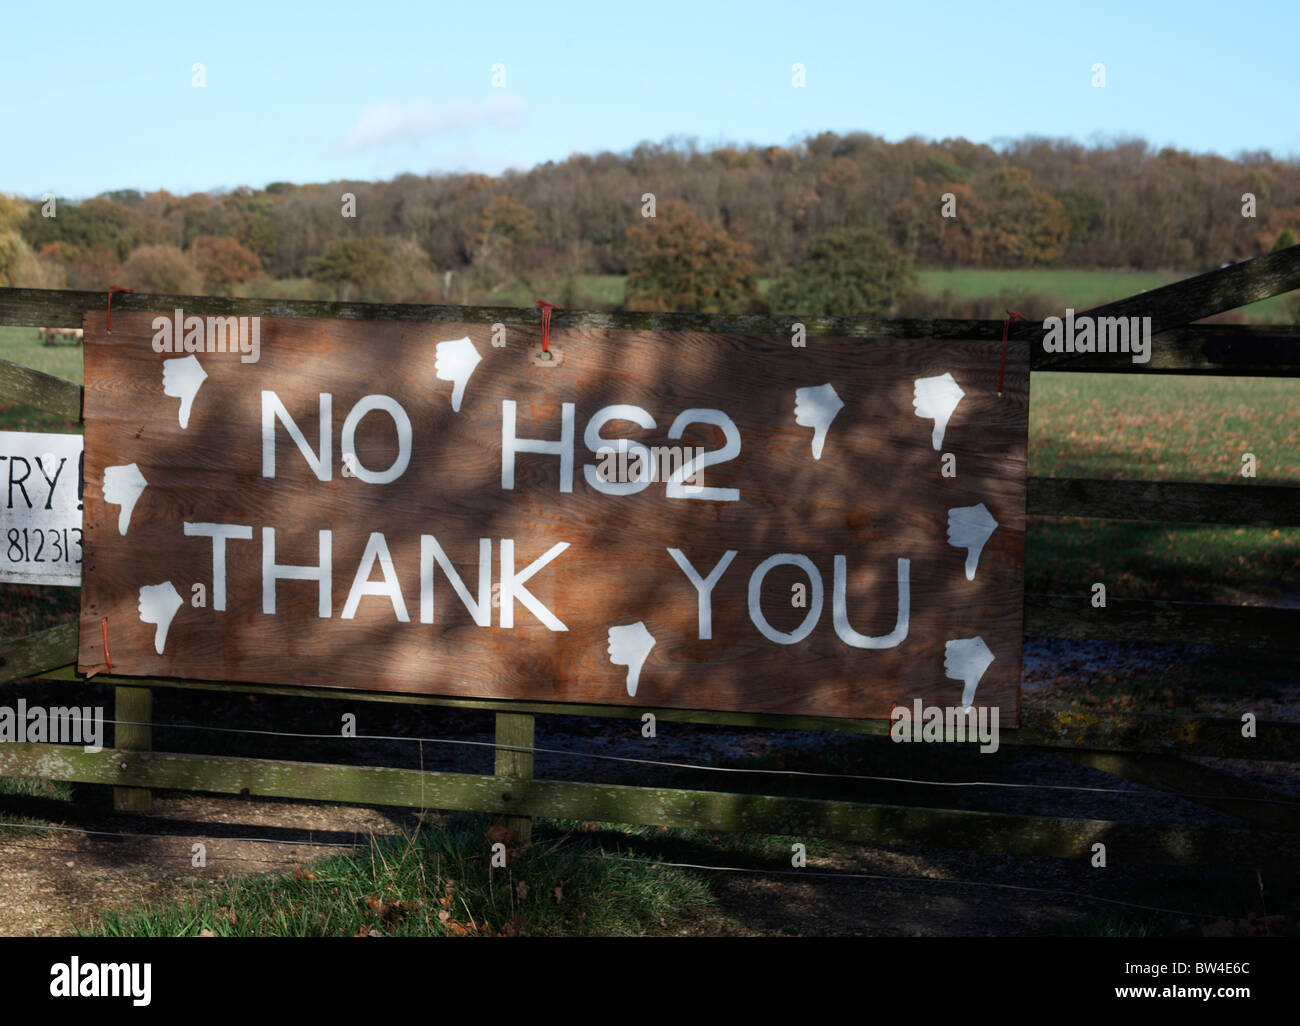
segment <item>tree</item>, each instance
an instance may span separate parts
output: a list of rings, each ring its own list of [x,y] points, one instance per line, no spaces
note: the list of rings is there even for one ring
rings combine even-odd
[[[64,202],[59,204],[56,217],[42,217],[40,202],[32,204],[22,233],[30,245],[37,249],[49,242],[63,242],[85,249],[96,246],[106,246],[118,262],[124,260],[138,247],[168,241],[167,224],[147,220],[135,210],[105,198],[94,198],[78,203]]]
[[[355,299],[361,296],[376,296],[387,288],[392,265],[384,243],[379,239],[354,237],[334,241],[328,244],[321,256],[308,261],[308,274],[314,280],[332,286],[339,297],[345,299]]]
[[[509,196],[499,196],[488,203],[480,215],[474,243],[474,266],[483,274],[484,284],[488,285],[507,278],[518,271],[525,251],[538,242],[539,234],[535,216],[530,208]]]
[[[508,196],[500,196],[488,203],[479,218],[479,241],[500,238],[513,245],[530,245],[536,242],[539,235],[535,216],[528,206]]]
[[[627,307],[632,310],[677,310],[710,313],[749,311],[759,304],[754,263],[750,260],[750,246],[732,239],[724,230],[712,227],[683,203],[668,201],[661,206],[659,216],[627,230],[632,265],[627,281]]]
[[[122,268],[125,284],[139,291],[152,293],[195,294],[201,290],[202,280],[198,270],[187,256],[178,247],[167,245],[150,245],[140,247],[134,251]]]
[[[1281,232],[1272,248],[1272,251],[1278,251],[1295,246],[1299,244],[1296,236],[1289,227]]]
[[[261,269],[260,261],[254,253],[234,239],[228,237],[200,236],[194,240],[190,252],[197,267],[209,288],[223,294],[229,294],[235,286],[255,276]]]
[[[0,228],[19,228],[28,215],[30,204],[18,196],[11,196],[0,192]]]
[[[392,241],[389,253],[392,268],[386,298],[393,301],[410,302],[433,302],[444,301],[438,279],[431,269],[427,253],[415,242],[409,239],[397,239]]]
[[[816,238],[800,256],[792,269],[773,285],[767,297],[773,310],[786,313],[834,316],[886,315],[897,301],[914,286],[914,276],[910,259],[894,249],[883,236],[871,230],[849,228]]]
[[[15,230],[0,230],[0,287],[58,288],[63,286],[62,270],[56,263],[39,260],[25,241]]]
[[[1046,191],[1032,188],[1030,171],[1014,166],[998,169],[991,178],[996,200],[991,213],[990,234],[992,253],[1004,266],[1023,267],[1052,263],[1056,260],[1070,230],[1070,220],[1063,203]]]

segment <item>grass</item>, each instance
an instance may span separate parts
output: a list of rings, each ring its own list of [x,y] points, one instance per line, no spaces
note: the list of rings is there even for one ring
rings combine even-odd
[[[710,933],[735,916],[734,897],[723,898],[712,875],[653,862],[685,862],[788,871],[792,838],[592,823],[536,821],[534,843],[519,848],[484,815],[455,814],[445,822],[372,842],[358,851],[317,861],[292,873],[237,877],[197,888],[190,894],[129,910],[100,913],[78,931],[81,936],[337,936],[576,936],[599,937]],[[1167,867],[1144,885],[1141,903],[1220,916],[1258,908],[1257,880],[1253,872]],[[1107,910],[1062,918],[1048,932],[1058,935],[1105,936],[1170,936],[1186,930],[1181,916],[1137,910]],[[816,845],[819,860],[831,860],[833,873],[854,870],[860,847],[821,840]],[[784,932],[799,935],[823,929],[824,920],[796,915]],[[1295,898],[1294,887],[1282,879],[1272,885],[1273,905],[1286,909]],[[506,867],[492,868],[489,848],[497,840],[509,845]]]
[[[66,782],[24,777],[0,777],[0,821],[12,826],[0,826],[0,844],[37,831],[53,822],[51,817],[61,818],[61,814],[54,811],[64,804],[70,812],[78,793],[76,785]]]
[[[0,326],[0,358],[27,367],[81,384],[83,380],[82,351],[79,343],[75,345],[63,342],[55,346],[45,346],[41,342],[34,327]],[[0,430],[57,433],[82,433],[81,425],[21,404],[0,403]]]
[[[1300,484],[1300,381],[1291,379],[1039,373],[1031,381],[1029,472],[1035,476],[1248,483],[1262,487]],[[1104,581],[1111,597],[1166,598],[1234,603],[1295,596],[1300,579],[1300,529],[1032,518],[1027,537],[1027,591],[1085,594],[1092,581]],[[1252,480],[1240,476],[1244,451],[1256,455],[1258,476]]]
[[[1176,933],[1176,920],[1168,915],[1156,914],[1154,919],[1142,919],[1119,913],[1106,913],[1086,916],[1061,922],[1058,932],[1060,936],[1089,937],[1137,937],[1170,936]]]
[[[707,887],[697,876],[677,869],[590,858],[600,852],[596,842],[547,821],[538,824],[536,841],[515,850],[509,836],[490,827],[487,816],[454,816],[445,829],[427,829],[373,843],[367,852],[325,859],[291,875],[244,877],[179,902],[98,917],[83,934],[97,936],[260,936],[636,936],[668,932],[712,905]],[[507,868],[492,868],[489,855],[492,842],[508,843]]]
[[[83,379],[81,343],[71,344],[64,340],[53,346],[42,345],[35,327],[0,326],[0,358],[49,374],[82,384]]]
[[[978,298],[997,294],[1004,290],[1059,296],[1067,306],[1080,310],[1140,293],[1187,278],[1190,274],[1091,269],[1083,270],[1037,268],[1006,270],[981,269],[925,270],[917,272],[922,291],[936,295],[947,289],[964,298]],[[1291,323],[1295,318],[1288,312],[1286,296],[1276,296],[1238,309],[1250,320],[1269,323]]]
[[[1242,453],[1253,452],[1258,462],[1257,484],[1300,484],[1300,380],[1289,378],[1228,378],[1211,376],[1037,373],[1032,376],[1030,419],[1030,473],[1036,475],[1241,483]]]
[[[997,295],[1004,291],[1057,296],[1077,311],[1146,291],[1186,278],[1187,274],[1131,271],[1050,269],[977,270],[923,270],[918,272],[919,291],[936,296],[947,290],[962,298],[974,299]],[[579,278],[580,287],[603,306],[618,307],[625,302],[626,277],[618,275],[586,275]],[[1292,323],[1284,295],[1239,308],[1251,320],[1270,323]],[[761,277],[757,283],[760,294],[765,294],[775,279]],[[531,299],[522,305],[532,305]]]
[[[1189,275],[1131,271],[1048,269],[1009,270],[979,269],[921,270],[916,273],[923,291],[937,294],[947,289],[964,298],[977,298],[996,294],[1005,289],[1058,295],[1069,302],[1076,310],[1129,296],[1181,280]]]

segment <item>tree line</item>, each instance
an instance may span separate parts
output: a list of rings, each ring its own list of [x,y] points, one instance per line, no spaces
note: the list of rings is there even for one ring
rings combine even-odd
[[[115,283],[156,291],[311,295],[421,301],[476,301],[511,282],[573,281],[582,274],[628,275],[628,306],[704,309],[762,308],[754,280],[777,278],[767,303],[813,302],[826,288],[808,282],[822,272],[846,283],[861,271],[876,277],[851,303],[881,311],[906,290],[911,268],[1120,268],[1195,272],[1293,243],[1300,228],[1300,161],[1253,152],[1232,159],[1171,149],[1155,151],[1140,139],[1087,147],[1070,141],[1027,138],[998,149],[960,139],[886,141],[871,135],[821,133],[794,145],[700,148],[687,139],[643,144],[628,153],[581,155],[494,177],[477,174],[402,175],[388,182],[277,183],[218,194],[118,191],[83,200],[0,197],[0,284],[100,289]]]

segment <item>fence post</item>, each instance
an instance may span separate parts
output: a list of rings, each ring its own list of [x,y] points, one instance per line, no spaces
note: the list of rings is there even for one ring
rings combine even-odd
[[[534,743],[534,718],[533,714],[497,713],[495,717],[495,742],[499,745],[509,745],[531,748]],[[516,751],[498,748],[495,752],[494,776],[530,780],[533,776],[534,757],[532,751]],[[517,843],[527,844],[531,837],[532,817],[503,815],[494,817],[494,825],[502,825],[517,832]]]
[[[119,750],[136,751],[148,751],[151,747],[151,727],[130,725],[136,723],[148,723],[151,719],[151,692],[149,688],[115,686],[114,718],[117,722],[114,733],[114,747]],[[151,793],[149,789],[130,787],[114,787],[114,810],[118,812],[146,813],[151,811]]]

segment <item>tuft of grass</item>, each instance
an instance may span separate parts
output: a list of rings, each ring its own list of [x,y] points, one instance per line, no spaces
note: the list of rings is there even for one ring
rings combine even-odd
[[[70,807],[77,797],[74,785],[66,782],[24,777],[0,777],[0,821],[18,825],[9,827],[0,827],[0,841],[13,839],[34,832],[22,829],[23,826],[41,827],[50,823],[50,811],[54,806],[50,803],[67,803]]]
[[[712,905],[706,882],[678,869],[590,858],[600,852],[593,840],[561,831],[556,825],[542,822],[535,842],[518,848],[509,832],[489,826],[489,816],[456,815],[444,828],[424,828],[395,839],[373,840],[368,849],[318,862],[293,874],[239,878],[176,903],[95,917],[82,936],[632,936],[666,932]],[[491,845],[498,841],[507,845],[507,867],[492,868]]]
[[[1063,920],[1055,932],[1058,936],[1091,937],[1143,937],[1172,936],[1178,933],[1175,921],[1169,916],[1162,914],[1152,914],[1151,918],[1141,919],[1130,914],[1116,913],[1104,913]]]

